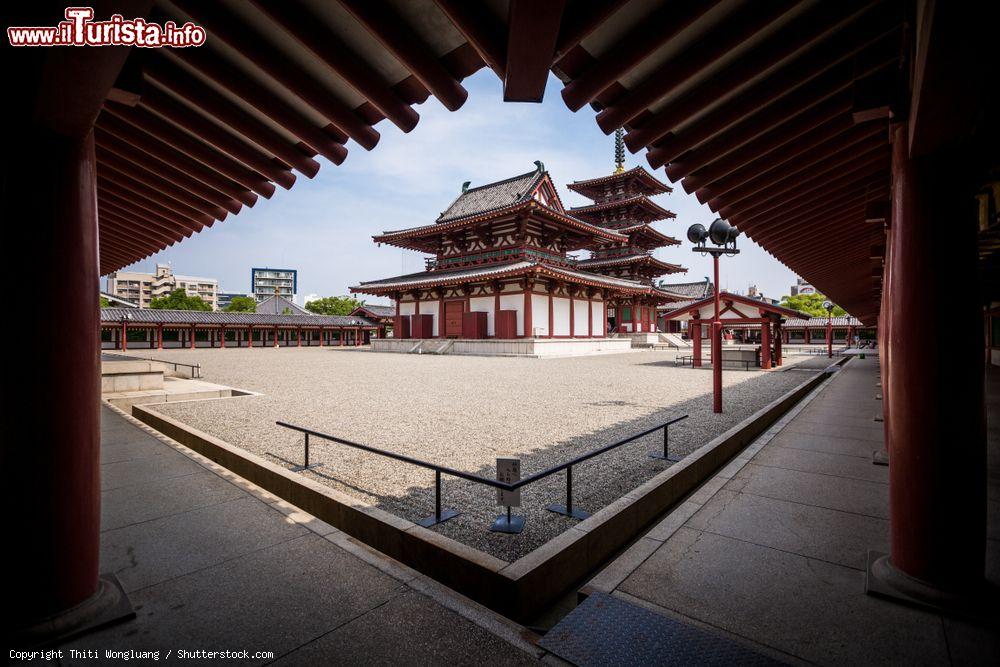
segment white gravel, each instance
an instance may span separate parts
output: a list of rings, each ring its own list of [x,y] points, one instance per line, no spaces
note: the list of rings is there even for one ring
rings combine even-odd
[[[316,348],[163,350],[150,356],[202,365],[204,380],[256,392],[262,395],[161,405],[157,410],[258,455],[274,454],[296,463],[301,461],[303,436],[275,425],[280,420],[461,470],[494,478],[496,456],[519,456],[524,476],[686,413],[690,418],[670,428],[671,454],[681,457],[810,377],[801,366],[825,367],[827,359],[796,357],[786,360],[786,370],[798,363],[798,372],[724,371],[724,415],[711,412],[711,371],[673,366],[674,352],[655,351],[559,359],[492,358],[374,353],[361,349]],[[510,562],[521,557],[577,522],[544,510],[547,504],[565,502],[565,473],[559,473],[522,490],[522,507],[515,512],[528,518],[524,532],[516,536],[493,533],[487,527],[498,514],[494,489],[444,476],[443,505],[463,514],[433,529]],[[313,438],[311,458],[324,466],[305,474],[406,519],[415,520],[434,512],[434,475],[431,471]],[[574,505],[593,513],[670,465],[645,455],[662,447],[662,437],[657,433],[574,467]]]

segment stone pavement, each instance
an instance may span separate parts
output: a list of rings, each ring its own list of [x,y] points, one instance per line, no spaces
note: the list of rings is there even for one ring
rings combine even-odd
[[[520,637],[520,628],[221,468],[107,407],[102,407],[102,571],[115,572],[128,592],[138,617],[70,642],[60,648],[159,651],[163,660],[168,650],[241,650],[270,652],[274,655],[237,661],[241,665],[275,661],[282,664],[436,664],[518,664],[536,661],[543,653]],[[91,664],[95,661],[64,659],[62,664]]]
[[[995,630],[865,595],[866,550],[888,551],[888,468],[871,464],[871,453],[883,445],[882,423],[873,420],[882,411],[877,389],[878,357],[855,358],[599,574],[585,587],[727,636],[781,661],[826,664],[1000,664],[1000,636]],[[1000,582],[1000,465],[1000,432],[991,418],[990,519],[987,575]],[[990,369],[990,415],[1000,415],[1000,372]]]

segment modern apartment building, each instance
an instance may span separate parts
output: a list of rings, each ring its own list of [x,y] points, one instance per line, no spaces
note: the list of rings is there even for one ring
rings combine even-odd
[[[255,298],[260,301],[276,294],[291,300],[297,292],[297,270],[269,268],[251,268],[251,291]]]
[[[184,289],[189,296],[198,296],[211,305],[213,310],[218,309],[218,280],[211,278],[179,275],[173,274],[169,264],[157,264],[155,273],[131,272],[119,271],[108,275],[106,292],[117,297],[137,304],[139,308],[149,308],[152,299],[164,296],[177,289]]]

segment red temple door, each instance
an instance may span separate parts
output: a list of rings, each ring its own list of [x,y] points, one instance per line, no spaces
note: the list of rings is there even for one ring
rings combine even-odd
[[[464,310],[464,300],[445,301],[445,336],[450,337],[461,337],[462,333],[462,318]]]

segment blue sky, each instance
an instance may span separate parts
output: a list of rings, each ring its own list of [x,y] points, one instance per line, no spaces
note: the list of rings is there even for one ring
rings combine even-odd
[[[338,167],[317,156],[323,167],[312,181],[301,175],[290,192],[279,188],[271,200],[259,199],[257,204],[170,248],[128,268],[151,271],[156,262],[170,262],[175,273],[218,278],[223,292],[248,292],[251,267],[298,268],[300,297],[311,294],[322,296],[346,294],[349,284],[423,270],[423,254],[373,244],[371,236],[379,232],[432,223],[459,193],[464,180],[475,186],[532,170],[534,160],[544,161],[567,207],[582,205],[588,201],[567,189],[564,183],[605,175],[613,170],[613,138],[601,133],[588,106],[575,114],[567,109],[559,96],[560,82],[551,75],[543,104],[503,104],[501,82],[486,68],[465,81],[470,98],[458,112],[449,112],[433,98],[416,108],[422,119],[408,135],[385,120],[377,126],[383,138],[370,153],[351,142],[346,162]],[[666,278],[675,281],[695,281],[711,274],[711,260],[691,251],[684,232],[693,223],[709,224],[715,216],[677,183],[673,192],[654,199],[678,218],[654,223],[662,231],[683,241],[683,245],[655,251],[660,259],[688,267],[688,273]],[[741,237],[741,255],[722,259],[722,289],[744,292],[754,283],[769,297],[780,298],[795,280],[794,274],[753,243]],[[626,166],[647,165],[641,154],[627,155]],[[661,169],[656,177],[666,180]]]

